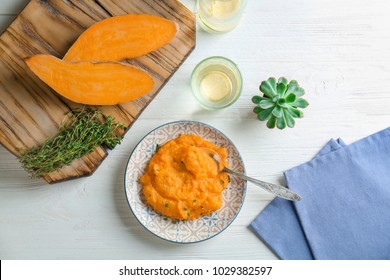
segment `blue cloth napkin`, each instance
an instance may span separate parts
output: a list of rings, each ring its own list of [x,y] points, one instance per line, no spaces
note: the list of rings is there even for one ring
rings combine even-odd
[[[390,259],[390,127],[349,145],[345,145],[341,139],[329,141],[327,145],[321,150],[315,158],[308,162],[289,170],[284,173],[288,187],[302,196],[302,201],[295,203],[278,198],[274,199],[258,216],[251,224],[253,230],[281,259]]]

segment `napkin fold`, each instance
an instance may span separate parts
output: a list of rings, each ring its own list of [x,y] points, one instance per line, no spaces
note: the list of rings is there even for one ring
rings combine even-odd
[[[349,145],[345,144],[341,139],[329,141],[317,155],[310,161],[284,172],[288,187],[302,196],[301,202],[294,203],[276,197],[256,218],[251,224],[253,230],[281,259],[390,259],[390,127]]]

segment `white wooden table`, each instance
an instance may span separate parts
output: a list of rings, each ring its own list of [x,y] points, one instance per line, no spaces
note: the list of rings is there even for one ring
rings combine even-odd
[[[128,207],[123,188],[124,169],[130,153],[141,138],[156,126],[175,120],[195,120],[207,123],[221,130],[234,141],[244,158],[248,175],[275,183],[284,183],[282,172],[308,160],[331,138],[341,137],[348,143],[390,126],[390,6],[388,0],[294,0],[249,0],[246,12],[240,26],[229,34],[211,35],[198,30],[196,49],[133,126],[121,145],[112,151],[93,176],[49,186],[39,179],[31,179],[12,154],[0,146],[0,259],[276,259],[275,255],[249,230],[248,225],[274,197],[257,187],[249,184],[245,202],[236,220],[223,233],[205,242],[187,245],[179,245],[164,241],[147,232],[136,220]],[[222,55],[230,58],[238,64],[244,76],[244,90],[239,100],[232,107],[219,111],[204,111],[190,94],[189,78],[192,70],[201,59],[214,55]],[[251,97],[258,93],[258,84],[270,76],[282,76],[298,80],[306,90],[306,98],[310,103],[304,118],[298,120],[295,129],[268,130],[264,123],[258,122],[252,111]],[[0,0],[0,29],[2,32],[29,0]],[[181,1],[192,9],[194,0]]]

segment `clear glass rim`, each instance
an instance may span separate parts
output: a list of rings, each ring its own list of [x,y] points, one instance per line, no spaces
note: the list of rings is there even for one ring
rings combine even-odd
[[[227,107],[231,105],[236,102],[241,95],[243,87],[243,81],[242,74],[238,67],[238,66],[235,62],[230,59],[223,56],[212,56],[206,58],[202,60],[197,64],[192,72],[191,77],[191,87],[193,95],[202,106],[208,109],[222,109]],[[214,60],[220,60],[228,62],[230,66],[234,67],[233,71],[238,74],[237,77],[240,85],[238,89],[235,97],[226,104],[222,106],[210,106],[206,104],[199,98],[197,93],[195,92],[194,85],[194,76],[197,70],[205,63],[205,62],[216,59]]]
[[[230,28],[221,30],[211,27],[207,22],[202,19],[204,18],[200,15],[199,8],[199,2],[202,0],[195,0],[194,3],[194,7],[193,12],[197,19],[197,22],[202,29],[206,32],[219,34],[220,33],[226,33],[231,31],[236,28],[246,8],[247,4],[247,0],[241,0],[241,4],[238,12],[236,12],[236,16],[234,17],[238,18],[238,20],[237,24],[236,24]]]

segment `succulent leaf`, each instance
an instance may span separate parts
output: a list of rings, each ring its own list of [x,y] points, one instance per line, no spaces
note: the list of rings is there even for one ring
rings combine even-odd
[[[258,114],[262,111],[265,109],[260,108],[262,107],[256,106],[253,110],[254,113]]]
[[[266,99],[266,98],[259,96],[255,95],[257,96],[253,96],[252,98],[252,102],[255,104],[257,104],[261,101]]]
[[[259,113],[258,114],[258,119],[262,121],[264,121],[268,119],[272,114],[272,112],[274,108],[272,107],[264,110],[263,110]]]
[[[304,95],[305,93],[304,89],[300,87],[297,85],[292,85],[290,84],[285,94],[288,95],[292,93],[293,93],[298,97],[300,97]]]
[[[275,106],[272,111],[272,114],[277,118],[282,118],[283,116],[283,112],[281,107],[279,106]]]
[[[287,89],[285,93],[287,96],[291,94],[292,93],[296,93],[296,91],[298,87],[297,85],[293,85],[289,84]]]
[[[284,109],[286,109],[290,108],[291,104],[287,103],[283,103],[278,105]]]
[[[270,128],[275,128],[276,122],[277,121],[276,116],[275,118],[272,114],[271,116],[267,123],[267,127]]]
[[[286,121],[283,115],[283,111],[282,113],[282,116],[279,118],[277,118],[277,122],[276,124],[277,128],[282,129],[286,128]]]
[[[296,95],[294,93],[290,93],[286,98],[286,102],[288,103],[292,103],[295,102],[296,98]]]
[[[271,77],[269,78],[267,79],[269,80],[267,80],[269,84],[270,84],[273,89],[276,89],[277,84],[276,79],[277,78]]]
[[[278,105],[281,106],[285,104],[286,103],[286,99],[284,98],[279,98],[277,102]]]
[[[286,85],[282,83],[278,83],[277,86],[277,94],[281,97],[283,97],[285,92],[287,88],[287,85]]]
[[[260,107],[264,109],[265,109],[275,106],[275,102],[272,101],[272,100],[266,99],[268,100],[262,100],[259,104]]]
[[[304,95],[305,93],[304,89],[300,87],[296,87],[298,88],[293,92],[295,93],[297,97],[300,97]]]
[[[281,77],[278,79],[278,83],[281,84],[283,84],[287,86],[288,85],[288,81],[285,77]]]
[[[295,118],[302,118],[303,116],[303,115],[302,111],[299,110],[295,108],[291,107],[290,108],[286,110]]]
[[[271,98],[277,95],[276,84],[276,79],[271,77],[267,81],[263,81],[260,86],[260,91],[265,95],[263,96]]]
[[[300,98],[298,99],[294,102],[294,104],[295,106],[299,108],[305,108],[309,105],[307,101],[301,98]]]
[[[295,122],[294,117],[289,113],[290,112],[286,110],[285,112],[284,110],[284,114],[286,121],[286,123],[288,127],[293,128],[295,126]]]
[[[267,80],[262,82],[259,88],[263,95],[262,97],[257,95],[252,98],[252,102],[257,105],[252,111],[257,114],[257,118],[262,121],[267,121],[267,128],[276,128],[283,129],[287,127],[291,128],[295,126],[295,118],[303,118],[303,112],[298,108],[306,108],[309,104],[305,99],[301,98],[305,93],[304,89],[299,86],[297,81],[293,80],[289,82],[286,78],[282,77],[277,80],[272,77]]]

